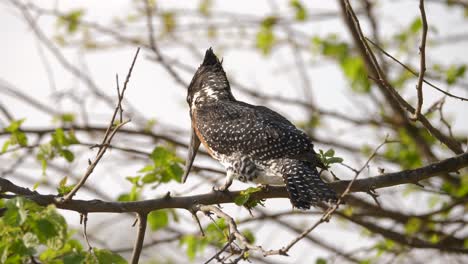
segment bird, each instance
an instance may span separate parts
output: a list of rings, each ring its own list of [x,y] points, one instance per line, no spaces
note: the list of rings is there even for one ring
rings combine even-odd
[[[317,168],[325,168],[314,150],[313,144],[307,135],[296,127],[287,119],[278,113],[264,106],[253,105],[234,99],[229,82],[221,62],[210,47],[206,52],[202,63],[195,73],[189,85],[186,99],[190,109],[191,127],[191,136],[186,162],[181,182],[185,183],[200,145],[203,144],[209,154],[226,168],[226,175],[224,184],[215,190],[226,191],[235,179],[244,182],[251,182],[262,185],[285,185],[293,207],[305,210],[322,202],[331,203],[337,201],[337,196],[333,189],[322,180]]]

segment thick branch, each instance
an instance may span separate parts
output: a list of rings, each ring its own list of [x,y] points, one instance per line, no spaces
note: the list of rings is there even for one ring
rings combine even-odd
[[[23,196],[43,206],[55,204],[57,208],[85,213],[101,212],[114,213],[130,212],[145,213],[155,210],[167,208],[174,208],[189,209],[198,204],[210,205],[210,204],[233,203],[235,198],[240,195],[240,191],[224,192],[212,192],[198,195],[175,197],[166,196],[162,198],[131,202],[110,202],[98,200],[71,200],[63,203],[57,202],[57,195],[43,195],[23,187],[18,186],[6,179],[0,179],[0,192],[8,192]],[[383,174],[378,176],[355,180],[349,192],[367,192],[370,190],[404,184],[411,183],[416,183],[422,180],[442,174],[459,170],[468,166],[468,152],[463,154],[419,168],[392,173]],[[270,187],[251,196],[255,199],[280,198],[287,198],[288,194],[284,187]],[[348,185],[350,181],[338,181],[329,184],[338,192],[343,192]]]

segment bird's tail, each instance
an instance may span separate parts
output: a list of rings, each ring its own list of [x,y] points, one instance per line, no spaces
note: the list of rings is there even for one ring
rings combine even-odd
[[[300,209],[308,209],[312,206],[317,204],[322,201],[325,202],[332,203],[337,201],[337,197],[335,191],[330,188],[320,177],[316,167],[311,162],[291,159],[288,159],[283,162],[282,170],[283,178],[293,206]]]

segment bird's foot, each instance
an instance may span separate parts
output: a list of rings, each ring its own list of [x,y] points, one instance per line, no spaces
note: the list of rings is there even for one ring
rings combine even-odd
[[[215,186],[213,186],[212,190],[215,192],[227,192],[229,187],[230,186],[224,185],[223,185],[219,187]]]
[[[268,191],[270,186],[271,185],[264,184],[259,184],[258,183],[257,188],[263,189],[261,190]]]

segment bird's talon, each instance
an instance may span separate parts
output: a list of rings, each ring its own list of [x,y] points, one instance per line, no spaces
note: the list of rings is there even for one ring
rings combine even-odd
[[[218,192],[224,192],[228,191],[228,187],[227,187],[224,185],[219,187],[213,186],[213,191]]]

